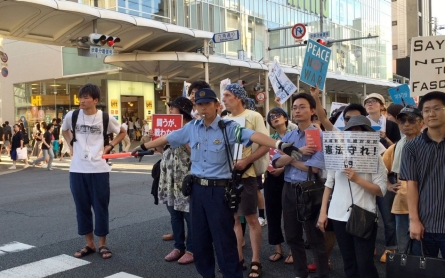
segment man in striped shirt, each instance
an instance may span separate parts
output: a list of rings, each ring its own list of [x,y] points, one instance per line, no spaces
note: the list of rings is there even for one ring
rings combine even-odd
[[[445,254],[445,139],[445,93],[435,91],[429,93],[422,97],[419,104],[419,108],[422,112],[426,128],[420,136],[406,143],[402,152],[400,179],[407,181],[407,194],[410,225],[410,238],[423,241],[429,256],[437,257],[440,250],[443,257]],[[420,243],[416,240],[413,252],[420,255]]]

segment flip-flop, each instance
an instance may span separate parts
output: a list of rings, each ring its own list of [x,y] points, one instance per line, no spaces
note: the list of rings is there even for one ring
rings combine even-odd
[[[292,262],[287,261],[291,258],[293,258],[292,255],[293,254],[289,254],[285,261],[285,264],[293,264],[293,260]]]
[[[99,248],[99,252],[101,256],[103,259],[107,259],[111,258],[113,254],[107,246],[102,246],[100,247]],[[105,257],[103,256],[107,254],[111,254],[111,256],[107,257]],[[102,251],[103,250],[105,251]]]
[[[97,251],[88,246],[85,246],[85,247],[81,249],[76,251],[76,253],[79,253],[80,255],[79,257],[75,256],[77,258],[81,258],[87,256],[96,252]]]
[[[269,261],[274,262],[276,262],[282,259],[283,259],[283,254],[278,252],[275,252],[275,253],[270,256],[272,257],[269,257]]]

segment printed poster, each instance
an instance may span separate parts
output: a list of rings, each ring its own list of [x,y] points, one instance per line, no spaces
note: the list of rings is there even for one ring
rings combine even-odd
[[[276,96],[280,97],[280,103],[282,104],[291,97],[293,93],[297,91],[297,86],[293,84],[291,80],[287,77],[277,61],[275,60],[271,67],[270,67],[268,76]]]
[[[154,114],[155,115],[152,115],[153,124],[152,122],[153,135],[152,140],[154,140],[158,138],[168,134],[175,130],[181,129],[182,125],[182,115],[159,114]]]

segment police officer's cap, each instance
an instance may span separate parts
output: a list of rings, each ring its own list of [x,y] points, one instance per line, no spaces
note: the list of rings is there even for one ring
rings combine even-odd
[[[204,103],[217,102],[218,100],[216,94],[212,89],[206,88],[205,88],[198,90],[195,94],[195,101],[198,105],[200,103]]]

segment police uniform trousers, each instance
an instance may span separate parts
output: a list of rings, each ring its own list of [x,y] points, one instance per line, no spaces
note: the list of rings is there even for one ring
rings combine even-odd
[[[243,278],[242,270],[238,256],[236,236],[234,230],[234,213],[228,207],[224,197],[225,188],[220,186],[202,186],[194,183],[191,196],[190,208],[190,212],[192,227],[193,251],[195,267],[200,275],[205,278],[215,278],[215,265],[214,250],[215,248],[218,265],[224,278]]]

